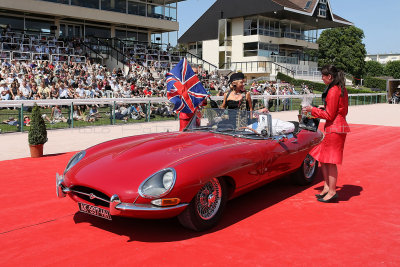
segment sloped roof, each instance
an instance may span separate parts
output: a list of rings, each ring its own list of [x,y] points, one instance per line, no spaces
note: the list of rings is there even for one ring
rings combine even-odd
[[[291,0],[293,1],[285,0],[271,0],[274,2],[282,6],[290,8],[300,10],[298,11],[303,11],[305,10],[301,7],[302,5],[303,4],[299,2],[306,2],[309,0]],[[307,6],[306,5],[306,3],[304,3],[303,7]],[[313,1],[316,2],[316,0]]]
[[[318,24],[314,17],[315,9],[319,1],[317,0],[245,0],[217,0],[183,35],[178,39],[179,43],[186,43],[207,40],[217,39],[218,35],[218,20],[257,15],[268,15],[277,19],[284,19],[302,21],[307,24],[312,25],[320,29],[352,25],[352,23],[334,14],[331,19],[318,18]],[[308,1],[312,1],[308,9],[305,9]]]

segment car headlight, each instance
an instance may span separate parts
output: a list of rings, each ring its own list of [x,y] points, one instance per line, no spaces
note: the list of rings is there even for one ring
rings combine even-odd
[[[75,165],[84,157],[86,153],[85,151],[82,151],[78,153],[73,156],[69,161],[64,172],[65,175],[74,165]]]
[[[169,193],[172,189],[175,183],[176,179],[176,174],[175,170],[171,168],[167,168],[158,172],[154,174],[148,178],[140,185],[139,189],[139,193],[142,197],[149,198],[156,198],[161,197]]]

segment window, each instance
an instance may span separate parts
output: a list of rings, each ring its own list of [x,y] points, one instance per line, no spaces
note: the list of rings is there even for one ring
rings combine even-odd
[[[152,17],[162,19],[164,18],[163,12],[163,8],[162,6],[152,5],[148,4],[147,7],[147,15],[148,17]]]
[[[322,17],[326,17],[327,11],[327,6],[326,4],[320,3],[319,5],[319,9],[318,16]]]
[[[24,28],[24,18],[21,17],[21,18],[13,16],[7,16],[1,15],[0,18],[0,24],[6,25],[10,24],[11,25],[11,29],[16,29],[23,30]]]
[[[245,43],[243,44],[244,46],[243,50],[244,54],[244,57],[257,56],[258,54],[258,42],[253,42],[249,43]]]
[[[244,47],[243,49],[244,53],[244,57],[255,56],[270,57],[274,55],[278,55],[279,53],[279,45],[259,42],[252,42],[250,43],[244,43]]]
[[[101,8],[102,10],[113,11],[122,13],[126,13],[126,0],[101,0]]]
[[[71,0],[71,5],[74,5],[83,7],[99,9],[99,1],[97,0],[87,0],[83,1],[79,0]]]
[[[224,19],[220,19],[222,20],[219,20],[218,30],[219,34],[219,46],[223,46],[225,45],[226,35],[226,20]]]
[[[48,21],[43,21],[27,18],[25,20],[25,27],[27,31],[37,32],[42,33],[50,33],[50,26],[52,26],[52,23]]]
[[[111,30],[109,29],[97,27],[91,26],[85,26],[85,36],[92,36],[97,37],[110,38],[111,36]]]
[[[305,4],[307,5],[303,8],[305,9],[309,9],[312,2],[313,1],[309,1]]]
[[[41,0],[44,1],[51,2],[63,4],[69,4],[69,0]]]
[[[245,18],[244,23],[244,34],[245,36],[252,35],[257,35],[258,25],[258,18],[256,17],[251,17],[249,18]]]
[[[146,33],[139,32],[138,35],[138,41],[141,42],[146,42],[147,44],[148,40],[148,34]]]
[[[138,3],[139,2],[128,1],[128,13],[134,15],[146,16],[146,4]]]

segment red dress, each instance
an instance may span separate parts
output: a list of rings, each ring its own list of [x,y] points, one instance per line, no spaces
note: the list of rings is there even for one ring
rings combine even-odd
[[[179,115],[180,123],[180,127],[179,131],[183,131],[183,129],[187,126],[194,115],[194,113],[184,113],[180,112]]]
[[[179,115],[180,123],[180,127],[179,131],[183,131],[189,123],[190,121],[194,115],[194,113],[186,113],[180,112]],[[200,126],[200,123],[201,113],[196,111],[199,111],[197,110],[194,112],[197,114],[196,123],[197,126]],[[200,105],[201,106],[206,106],[207,104],[207,99],[206,97]]]
[[[336,85],[331,88],[328,93],[325,102],[325,110],[317,108],[312,108],[312,116],[327,120],[324,127],[325,137],[321,143],[313,149],[309,154],[321,163],[342,164],[344,145],[347,133],[351,131],[346,121],[346,117],[348,113],[348,96],[346,88],[342,97],[341,92],[341,88]]]

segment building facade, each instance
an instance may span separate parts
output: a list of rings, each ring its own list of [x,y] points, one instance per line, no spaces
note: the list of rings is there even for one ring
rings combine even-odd
[[[217,66],[221,69],[241,70],[252,77],[274,75],[283,69],[290,70],[296,73],[306,73],[312,75],[313,72],[317,72],[317,58],[315,57],[318,46],[316,42],[319,35],[319,30],[328,28],[341,27],[353,25],[352,23],[334,14],[329,0],[250,0],[246,1],[234,0],[217,0],[200,18],[197,22],[190,27],[179,39],[179,43],[186,45],[190,52]]]
[[[108,38],[117,37],[121,39],[127,39],[140,42],[169,43],[170,37],[169,32],[176,32],[179,27],[177,20],[177,2],[183,1],[180,0],[62,0],[0,0],[0,26],[5,27],[9,24],[12,29],[21,31],[45,34],[54,34],[58,37],[81,37],[92,36]]]
[[[365,61],[374,61],[378,62],[382,64],[385,64],[391,61],[400,61],[400,54],[394,54],[390,53],[392,54],[371,54],[367,55]]]

